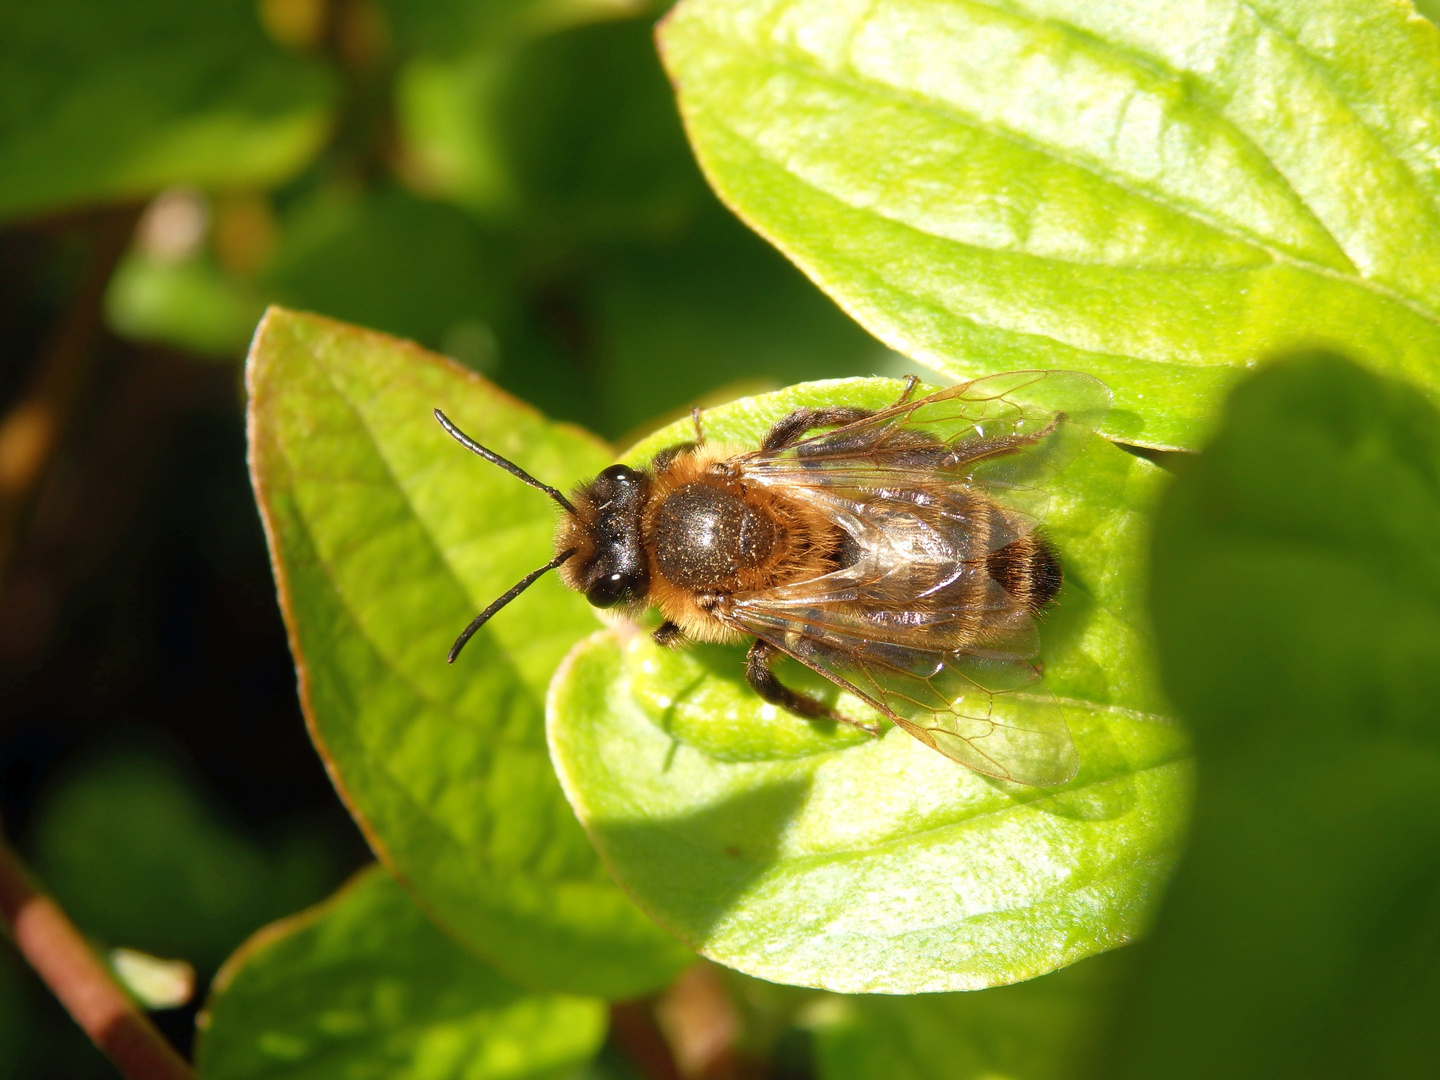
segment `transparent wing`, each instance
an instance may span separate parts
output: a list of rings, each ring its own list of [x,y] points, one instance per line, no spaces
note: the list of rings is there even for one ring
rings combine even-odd
[[[832,605],[774,607],[762,598],[737,600],[727,618],[739,629],[763,639],[867,701],[918,740],[947,757],[982,774],[1031,785],[1053,785],[1070,779],[1078,769],[1079,759],[1064,718],[1033,665],[1025,657],[1001,647],[962,652],[926,649],[885,640],[884,626],[877,627],[866,612]]]
[[[867,502],[854,502],[831,490],[819,490],[808,500],[849,533],[855,546],[851,565],[810,579],[732,597],[733,610],[761,612],[789,623],[824,625],[830,622],[875,643],[1030,658],[1038,651],[1038,633],[1029,611],[990,574],[986,556],[1020,531],[1023,520],[980,497],[959,495],[941,500],[926,498],[923,490],[871,495]]]
[[[861,506],[825,491],[832,514],[859,540],[860,558],[843,569],[778,588],[734,595],[720,617],[736,629],[763,639],[866,700],[924,744],[978,772],[1027,784],[1048,785],[1070,779],[1079,762],[1066,723],[1030,659],[1039,651],[1038,632],[1030,612],[990,574],[984,557],[994,530],[981,500],[972,509],[969,521],[958,525],[948,510],[903,499],[876,498]]]
[[[879,412],[866,419],[818,434],[779,451],[759,451],[737,458],[735,464],[749,480],[768,485],[828,490],[853,501],[864,502],[871,493],[925,489],[935,495],[983,493],[1012,512],[1011,527],[1027,532],[1043,514],[1047,500],[1044,485],[1078,455],[1110,409],[1111,393],[1101,381],[1082,373],[1067,371],[1008,372],[973,380]]]
[[[1110,392],[1100,381],[1077,372],[1043,371],[992,375],[899,405],[777,450],[744,455],[735,461],[747,480],[782,488],[835,521],[853,539],[853,560],[842,569],[787,586],[734,596],[722,617],[739,631],[759,637],[868,701],[921,742],[977,772],[1029,784],[1052,785],[1073,777],[1079,761],[1066,724],[1032,661],[1040,645],[1032,615],[990,573],[986,557],[1033,530],[1044,510],[1046,483],[1079,454],[1110,408]]]

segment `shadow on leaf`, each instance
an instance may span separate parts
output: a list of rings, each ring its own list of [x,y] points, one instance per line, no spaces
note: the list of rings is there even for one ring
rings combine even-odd
[[[809,777],[798,777],[748,790],[691,814],[672,818],[591,823],[595,838],[620,880],[641,880],[660,883],[646,893],[645,904],[651,915],[689,943],[703,940],[776,860],[787,826],[807,800],[810,787]]]

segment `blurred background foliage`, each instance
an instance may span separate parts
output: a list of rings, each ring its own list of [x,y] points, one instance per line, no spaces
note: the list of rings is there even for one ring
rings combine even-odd
[[[306,741],[245,466],[238,366],[264,304],[280,302],[414,339],[483,373],[522,399],[620,442],[701,401],[827,375],[892,373],[903,366],[718,203],[698,174],[652,42],[656,5],[626,0],[155,0],[133,5],[64,0],[0,12],[0,598],[0,806],[7,832],[101,949],[124,946],[194,965],[200,987],[250,931],[325,896],[368,855]],[[0,943],[0,1077],[106,1076],[108,1068],[4,943]],[[188,1048],[196,1005],[156,1013],[168,1035]]]
[[[0,187],[0,212],[12,216],[153,194],[104,294],[106,325],[127,340],[174,347],[225,362],[241,356],[263,304],[274,300],[410,338],[481,370],[528,401],[615,437],[725,383],[872,372],[886,355],[778,255],[719,207],[690,156],[651,38],[656,10],[608,0],[474,4],[333,0],[232,0],[205,9],[160,2],[122,10],[76,1],[23,26],[5,71],[25,92],[11,97],[0,150],[10,187]],[[63,69],[65,92],[40,90]]]

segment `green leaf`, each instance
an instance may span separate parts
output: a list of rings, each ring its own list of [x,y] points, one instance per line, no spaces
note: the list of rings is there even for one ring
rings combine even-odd
[[[262,34],[253,0],[150,0],[135,4],[90,0],[58,0],[41,4],[7,4],[0,18],[0,218],[38,212],[76,203],[141,196],[172,184],[243,186],[269,184],[294,174],[314,156],[326,136],[334,87],[327,73],[315,63],[282,52]]]
[[[1440,32],[1405,3],[1368,0],[1199,0],[1180,6],[1133,0],[684,0],[661,29],[663,51],[700,164],[720,196],[882,341],[955,377],[1030,367],[1080,369],[1101,376],[1117,395],[1107,434],[1143,445],[1193,447],[1203,438],[1224,390],[1243,368],[1287,345],[1325,340],[1349,349],[1372,365],[1440,391],[1440,168]]]
[[[1095,958],[1022,984],[978,992],[913,996],[871,995],[832,999],[819,1008],[815,1032],[820,1080],[935,1080],[1052,1080],[1075,1075],[1075,1062],[1095,1054],[1093,1044],[1097,1023],[1110,1003],[1112,986],[1134,960],[1129,950]]]
[[[715,401],[809,380],[850,375],[900,374],[923,369],[889,353],[778,254],[716,203],[697,215],[686,230],[664,243],[609,250],[593,278],[596,346],[603,372],[593,404],[615,433],[654,429],[657,417],[669,418],[699,400]]]
[[[710,198],[685,142],[666,79],[655,54],[650,19],[631,19],[575,28],[534,40],[502,38],[456,56],[423,55],[402,68],[397,87],[397,111],[406,151],[427,185],[492,220],[510,220],[564,245],[582,238],[609,240],[665,236]]]
[[[7,938],[0,941],[0,1077],[17,1080],[44,1076],[63,1077],[67,1080],[113,1080],[115,1067],[82,1032],[50,991],[27,964]]]
[[[547,721],[552,755],[569,799],[618,880],[651,915],[706,956],[767,980],[847,991],[906,993],[979,988],[1029,978],[1130,940],[1147,923],[1149,900],[1168,874],[1185,814],[1189,779],[1184,736],[1165,717],[1150,658],[1140,581],[1147,522],[1164,474],[1149,463],[1096,439],[1059,482],[1046,527],[1067,570],[1067,587],[1046,622],[1042,655],[1048,682],[1064,708],[1082,757],[1081,773],[1066,786],[1042,789],[1006,784],[967,771],[895,730],[873,740],[807,723],[760,702],[742,684],[743,648],[703,648],[671,656],[624,626],[594,635],[572,651],[551,687]],[[704,413],[705,438],[754,445],[772,422],[799,405],[886,406],[901,388],[892,380],[836,380],[750,399]],[[654,435],[625,456],[635,463],[692,434],[688,420]]]
[[[705,398],[726,397],[815,378],[854,374],[896,374],[890,355],[773,249],[721,207],[706,187],[687,145],[647,19],[568,29],[539,40],[502,40],[448,57],[429,52],[408,62],[398,75],[397,114],[410,176],[470,210],[513,249],[515,267],[499,279],[512,284],[511,316],[497,324],[498,363],[484,372],[528,402],[614,437],[657,426],[657,419]],[[328,268],[327,281],[357,277],[396,294],[446,295],[444,264],[430,256],[454,245],[411,243],[424,259],[404,255]],[[397,333],[397,326],[316,300],[296,303]]]
[[[409,344],[320,318],[272,309],[259,329],[250,360],[252,474],[263,515],[311,732],[339,788],[377,852],[443,924],[522,985],[624,997],[662,984],[687,961],[687,953],[645,919],[611,882],[562,797],[546,756],[542,710],[546,684],[569,647],[595,625],[586,603],[551,577],[540,581],[478,635],[453,667],[444,662],[451,641],[476,612],[549,557],[555,510],[545,496],[459,448],[435,423],[430,410],[440,407],[470,434],[560,487],[594,473],[610,459],[606,447],[578,429],[550,423],[471,373]]]
[[[508,297],[509,279],[513,276],[500,248],[466,214],[450,204],[420,198],[390,184],[377,184],[363,194],[345,189],[322,190],[310,198],[296,201],[286,216],[283,240],[264,276],[264,285],[278,302],[355,322],[438,349],[447,347],[465,327],[492,328]]]
[[[599,1049],[607,1025],[604,1002],[586,997],[529,995],[442,934],[387,873],[377,867],[363,872],[327,902],[262,930],[231,958],[216,980],[199,1027],[198,1065],[203,1080],[316,1080],[340,1076],[353,1080],[385,1080],[398,1076],[445,1080],[537,1080],[568,1076]]]
[[[117,333],[134,340],[168,343],[201,355],[233,361],[243,356],[264,305],[250,285],[225,274],[211,259],[201,256],[177,263],[149,257],[133,250],[123,258],[108,284],[105,297],[107,325]]]
[[[1433,960],[1440,945],[1440,720],[1440,415],[1413,390],[1332,357],[1312,356],[1275,365],[1236,391],[1218,436],[1166,499],[1156,528],[1153,577],[1155,617],[1165,680],[1194,730],[1200,778],[1193,835],[1151,944],[1147,976],[1137,991],[1117,1076],[1276,1078],[1432,1076],[1440,1050],[1433,1018],[1440,1010],[1440,980]]]
[[[648,6],[648,0],[488,0],[480,4],[469,0],[380,0],[398,45],[405,51],[434,56],[449,56],[499,41],[527,38],[590,22],[636,15]]]

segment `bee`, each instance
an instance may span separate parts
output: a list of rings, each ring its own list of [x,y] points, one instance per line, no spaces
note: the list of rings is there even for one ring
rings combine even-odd
[[[477,629],[542,575],[558,568],[562,580],[596,607],[638,616],[653,605],[664,620],[652,634],[657,644],[751,641],[743,674],[760,698],[803,718],[833,720],[878,731],[784,685],[771,666],[785,654],[850,692],[925,745],[981,774],[1033,785],[1059,784],[1073,776],[1080,762],[1063,715],[1040,679],[1037,618],[1061,588],[1063,573],[1055,551],[1038,529],[1050,480],[1081,451],[1110,407],[1110,391],[1094,377],[1070,371],[1026,371],[987,376],[916,398],[914,376],[892,406],[877,410],[843,406],[796,409],[776,422],[753,451],[706,443],[696,411],[696,439],[664,449],[645,468],[614,464],[566,495],[467,437],[437,409],[438,422],[462,445],[550,496],[561,509],[553,559],[521,580],[472,620],[450,650],[451,663]]]

